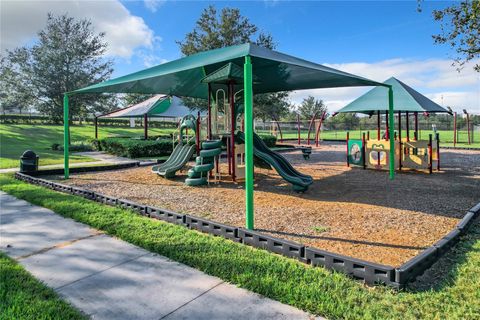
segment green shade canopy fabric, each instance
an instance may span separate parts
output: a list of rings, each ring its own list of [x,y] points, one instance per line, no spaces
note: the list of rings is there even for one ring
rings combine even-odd
[[[201,81],[207,76],[223,67],[230,62],[239,66],[243,65],[245,56],[250,56],[252,61],[254,82],[253,87],[253,93],[261,93],[307,89],[322,88],[360,86],[375,86],[383,84],[371,80],[271,50],[252,44],[244,44],[202,52],[159,65],[151,68],[76,90],[70,93],[151,93],[173,95],[184,97],[207,98],[207,83]]]
[[[239,84],[243,83],[243,79],[244,77],[243,72],[243,68],[235,64],[230,62],[225,65],[219,69],[206,76],[202,81],[204,83],[217,83],[227,84],[233,81],[233,83]],[[259,82],[256,76],[253,77],[253,83]]]
[[[231,62],[210,74],[204,78],[203,78],[201,82],[206,83],[228,83],[228,81],[234,81],[238,83],[243,83],[243,68]]]
[[[182,100],[177,97],[170,97],[166,95],[155,95],[155,96],[135,105],[131,105],[125,108],[99,116],[98,118],[137,118],[146,116],[152,117],[175,118],[179,118],[192,113],[192,112],[188,107],[184,106]]]
[[[391,85],[395,93],[394,98],[394,111],[409,112],[448,113],[450,112],[439,105],[399,80],[393,77],[392,77],[384,82],[384,84]],[[338,111],[338,113],[343,113],[350,112],[370,114],[376,113],[378,110],[382,113],[388,112],[388,88],[380,86],[374,88],[350,103]]]

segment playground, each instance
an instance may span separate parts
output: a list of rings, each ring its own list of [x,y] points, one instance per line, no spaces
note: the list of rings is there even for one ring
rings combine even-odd
[[[398,174],[392,183],[385,172],[350,168],[345,165],[345,144],[323,142],[320,147],[314,149],[309,160],[304,160],[299,150],[283,154],[298,170],[313,177],[314,181],[306,193],[297,193],[273,170],[255,168],[255,230],[277,237],[291,240],[336,253],[386,265],[399,266],[439,240],[455,227],[464,214],[478,199],[478,183],[480,176],[480,152],[468,150],[449,150],[442,153],[443,172],[430,175],[419,173],[408,173]],[[191,162],[173,179],[163,179],[152,173],[150,166],[108,172],[75,174],[64,183],[116,197],[210,219],[217,222],[240,227],[245,225],[244,208],[245,204],[243,186],[227,180],[204,187],[191,187],[184,184],[188,169],[194,166],[195,162]],[[221,171],[226,172],[228,167],[223,161]]]
[[[69,119],[69,97],[79,94],[111,92],[164,93],[139,103],[99,117],[143,118],[144,140],[148,139],[148,118],[161,116],[182,106],[179,97],[202,98],[206,103],[206,111],[192,111],[181,118],[169,144],[171,152],[168,158],[136,168],[92,174],[69,174],[69,148],[64,148],[63,178],[56,176],[57,183],[22,175],[16,177],[113,205],[120,205],[140,213],[285,255],[316,266],[322,266],[346,273],[371,285],[382,283],[401,288],[424,272],[465,232],[478,213],[478,155],[477,151],[457,152],[441,152],[440,133],[429,134],[427,140],[421,137],[418,119],[422,115],[445,113],[456,117],[452,110],[444,108],[396,78],[391,77],[382,83],[320,65],[251,44],[244,44],[199,53],[125,76],[75,90],[64,94],[64,118]],[[377,120],[376,136],[361,132],[361,139],[352,139],[347,131],[346,142],[339,145],[319,144],[319,135],[327,115],[324,111],[318,124],[312,119],[308,129],[314,133],[313,143],[302,144],[299,125],[297,147],[279,151],[270,139],[254,131],[254,93],[266,93],[299,89],[349,87],[353,86],[375,87],[341,109],[337,113],[361,113]],[[69,144],[69,122],[64,120],[64,146]],[[95,117],[95,138],[98,129]],[[277,126],[282,144],[281,128]]]
[[[340,300],[353,301],[349,296],[353,288],[363,296],[353,299],[367,303],[366,292],[397,292],[399,297],[407,290],[431,290],[450,281],[458,262],[451,263],[449,256],[470,250],[464,239],[475,239],[479,213],[480,152],[476,150],[441,149],[441,136],[434,129],[426,141],[420,133],[417,120],[420,113],[452,113],[394,78],[380,83],[249,44],[207,51],[132,74],[64,94],[64,168],[38,170],[38,156],[32,151],[25,152],[20,159],[20,171],[5,179],[5,188],[34,203],[42,202],[42,193],[53,194],[59,201],[44,200],[64,215],[89,224],[134,244],[216,275],[229,282],[243,285],[267,296],[322,314],[328,314],[305,305],[305,300],[292,299],[288,292],[303,293],[306,288],[315,288],[315,303],[307,303],[311,306],[318,306],[319,291],[335,297],[330,288],[339,288]],[[310,122],[314,141],[302,139],[299,125],[297,143],[255,130],[253,114],[253,92],[264,93],[286,90],[370,85],[375,87],[339,111],[365,114],[377,120],[377,131],[359,132],[359,137],[346,131],[346,141],[332,142],[318,139],[323,124]],[[85,93],[126,92],[163,92],[143,102],[94,118],[94,143],[105,151],[138,160],[97,167],[70,167],[69,103],[72,95]],[[175,108],[181,96],[207,100],[206,110],[190,110],[174,115],[176,128],[167,135],[149,136],[149,118],[161,116]],[[98,139],[99,118],[143,119],[143,137],[125,137]],[[274,293],[262,284],[271,283],[279,289],[286,281],[293,283]],[[310,272],[318,276],[301,283],[303,275]],[[164,153],[157,158],[144,158],[141,154],[158,155],[149,151]],[[285,270],[291,265],[296,271],[285,278]],[[220,259],[211,258],[210,253],[223,255]],[[373,91],[373,100],[362,106]],[[253,260],[250,255],[269,255]],[[392,293],[393,301],[396,306],[398,295]],[[420,302],[422,293],[413,297]],[[171,87],[171,81],[182,84]],[[251,250],[250,246],[264,250]]]
[[[222,2],[144,1],[92,1],[79,7],[77,1],[56,3],[8,1],[2,7],[2,43],[5,51],[0,64],[0,297],[0,319],[220,319],[284,320],[297,319],[480,319],[480,68],[479,36],[480,2],[360,2],[230,1]]]
[[[419,116],[439,113],[457,116],[393,76],[381,83],[326,67],[251,44],[244,44],[209,51],[186,57],[126,76],[72,91],[64,95],[64,118],[69,119],[69,96],[86,93],[163,92],[144,101],[110,113],[94,116],[94,133],[97,146],[105,151],[133,158],[159,151],[165,157],[96,168],[69,168],[70,148],[65,147],[63,170],[38,171],[38,156],[30,150],[22,155],[20,172],[15,178],[106,204],[123,207],[145,216],[170,222],[297,259],[305,263],[343,272],[369,285],[384,284],[401,289],[428,269],[466,232],[480,210],[478,202],[480,158],[477,150],[441,150],[441,138],[435,127],[427,139],[420,134]],[[347,131],[345,141],[332,143],[319,139],[326,112],[321,115],[319,124],[314,117],[310,122],[306,143],[301,137],[301,126],[297,128],[298,138],[295,146],[282,139],[281,128],[277,123],[279,138],[255,130],[253,115],[253,94],[299,89],[344,87],[367,86],[374,88],[342,108],[337,113],[359,113],[377,120],[376,132],[360,132],[360,139],[353,139]],[[143,120],[143,137],[98,140],[99,118],[125,118]],[[153,117],[173,117],[177,128],[169,135],[149,137],[149,119]],[[204,98],[206,105],[204,110],[192,110],[183,105],[182,97]],[[64,121],[64,146],[69,145],[69,121]],[[172,87],[170,82],[179,80],[182,85]],[[469,123],[469,143],[474,136]]]

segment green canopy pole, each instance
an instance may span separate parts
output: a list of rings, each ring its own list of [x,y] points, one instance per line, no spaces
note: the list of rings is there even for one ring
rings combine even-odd
[[[69,178],[69,103],[68,94],[65,93],[64,96],[64,178],[67,179]]]
[[[394,136],[394,109],[393,90],[392,86],[389,86],[389,120],[390,124],[389,128],[390,144],[390,153],[389,170],[389,174],[390,180],[393,180],[395,175],[395,142],[393,138]]]
[[[253,169],[254,171],[253,162],[253,99],[252,76],[252,71],[251,56],[245,56],[244,73],[244,104],[245,108],[244,112],[245,118],[245,161],[246,171],[245,175],[246,209],[246,228],[253,231],[254,225],[254,210],[253,187]]]

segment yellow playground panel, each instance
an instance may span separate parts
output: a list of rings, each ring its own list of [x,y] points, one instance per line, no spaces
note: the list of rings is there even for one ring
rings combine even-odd
[[[394,144],[395,150],[395,163],[394,165],[397,170],[416,170],[420,171],[427,170],[431,173],[435,164],[438,171],[440,166],[439,149],[439,143],[438,139],[432,140],[409,141],[403,138],[401,142],[397,140]],[[361,146],[364,150],[365,155],[363,164],[364,168],[380,170],[388,170],[390,162],[389,154],[390,150],[390,140],[380,140],[372,139],[362,141]],[[355,163],[350,162],[349,165],[355,165]],[[362,165],[358,163],[356,165]]]
[[[390,142],[387,140],[367,140],[365,145],[366,165],[367,168],[375,169],[380,170],[388,170],[390,161],[389,157],[390,147]],[[398,168],[398,161],[400,154],[400,144],[397,142],[395,142],[395,168]]]

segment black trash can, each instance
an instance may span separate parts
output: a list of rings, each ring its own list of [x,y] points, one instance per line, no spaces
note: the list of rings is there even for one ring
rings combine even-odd
[[[30,150],[26,150],[20,158],[20,172],[23,173],[34,172],[38,171],[38,166],[39,156],[34,152]]]

